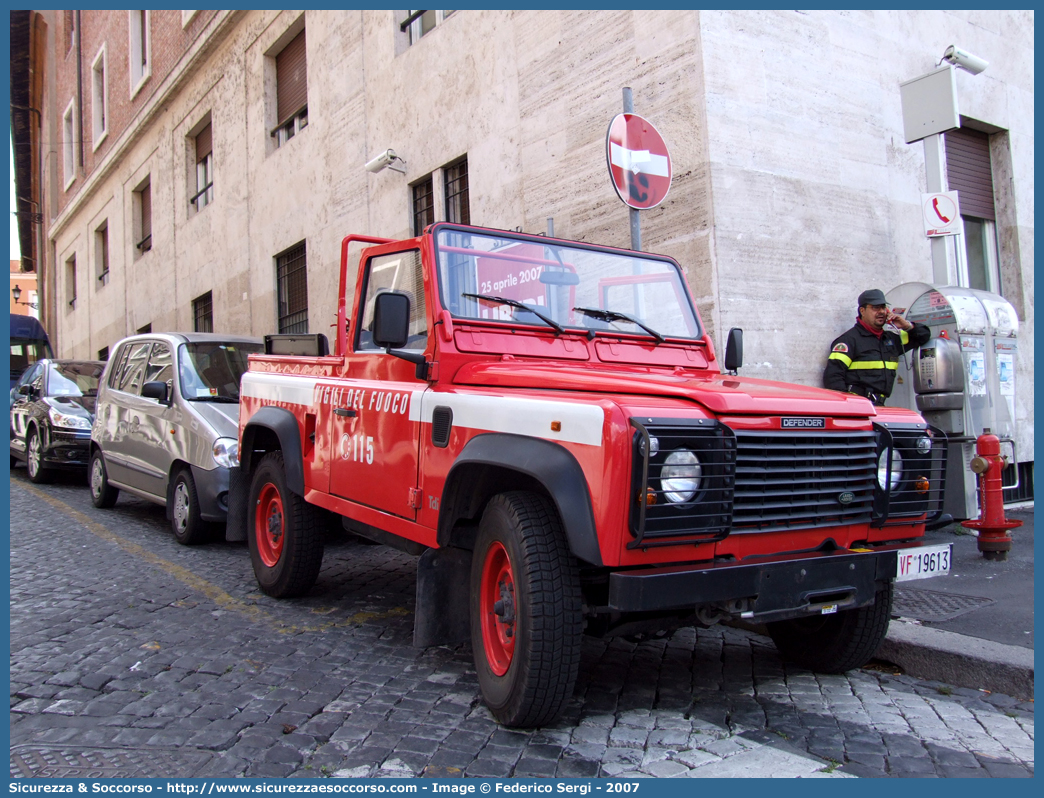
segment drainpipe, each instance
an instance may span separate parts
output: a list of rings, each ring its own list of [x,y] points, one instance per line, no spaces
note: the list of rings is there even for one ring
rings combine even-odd
[[[82,52],[81,17],[81,12],[77,9],[75,26],[76,36],[77,66],[77,109],[79,149],[79,165],[82,172],[84,165],[83,109],[82,107],[83,87]]]

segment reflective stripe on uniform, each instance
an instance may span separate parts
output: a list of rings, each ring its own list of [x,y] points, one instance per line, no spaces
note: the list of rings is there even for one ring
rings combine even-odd
[[[828,359],[831,360],[837,360],[843,363],[846,367],[850,367],[852,364],[852,360],[848,356],[843,354],[839,352],[831,352]]]
[[[856,362],[851,362],[849,368],[857,370],[878,370],[882,369],[897,370],[898,362],[870,361],[858,361]]]

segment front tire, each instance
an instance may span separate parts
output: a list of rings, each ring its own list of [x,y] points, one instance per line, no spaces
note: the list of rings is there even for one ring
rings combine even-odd
[[[54,477],[53,471],[44,464],[42,441],[38,430],[34,427],[28,433],[26,442],[27,460],[27,468],[29,479],[36,484],[43,484],[52,482]]]
[[[206,542],[210,536],[206,524],[201,517],[198,496],[191,473],[183,468],[177,472],[172,490],[171,520],[174,537],[182,545],[191,546]]]
[[[893,584],[890,580],[885,586],[878,589],[874,604],[829,615],[822,615],[777,622],[767,624],[769,633],[783,658],[816,672],[839,674],[864,665],[871,659],[886,635],[891,614],[893,595]]]
[[[116,504],[119,493],[119,489],[112,487],[109,483],[102,453],[100,449],[95,449],[92,454],[89,469],[89,484],[91,492],[92,503],[98,508],[110,508]]]
[[[282,453],[277,451],[264,455],[253,474],[248,505],[248,542],[254,573],[263,592],[275,598],[285,598],[303,595],[314,585],[320,570],[323,554],[323,525],[319,510],[288,489]]]
[[[480,689],[490,711],[503,725],[526,728],[545,725],[555,720],[571,696],[579,668],[582,630],[581,594],[577,564],[567,546],[558,514],[549,500],[538,494],[512,491],[493,497],[484,511],[472,559],[470,608],[472,644]]]

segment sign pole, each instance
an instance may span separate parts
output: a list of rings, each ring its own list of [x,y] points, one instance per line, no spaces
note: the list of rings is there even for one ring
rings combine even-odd
[[[635,251],[641,251],[640,210],[629,206],[631,249]],[[634,114],[634,107],[632,91],[630,87],[624,87],[622,91],[623,93],[623,113]]]

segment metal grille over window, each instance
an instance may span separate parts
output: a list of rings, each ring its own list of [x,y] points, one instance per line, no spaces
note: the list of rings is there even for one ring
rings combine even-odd
[[[419,237],[427,226],[434,223],[434,203],[432,178],[430,177],[412,187],[413,197],[413,234]]]
[[[278,324],[278,333],[308,333],[308,297],[306,263],[306,245],[302,243],[277,256]]]
[[[190,201],[198,211],[213,201],[213,163],[212,140],[212,126],[208,123],[197,135],[195,140],[196,160],[196,193]]]
[[[277,103],[277,128],[272,132],[280,145],[293,136],[307,125],[307,73],[305,32],[303,29],[276,57]]]
[[[193,300],[194,331],[199,332],[213,332],[212,292],[208,292]]]
[[[470,225],[470,216],[467,160],[463,159],[455,164],[448,166],[444,169],[445,183],[445,201],[447,222]]]

